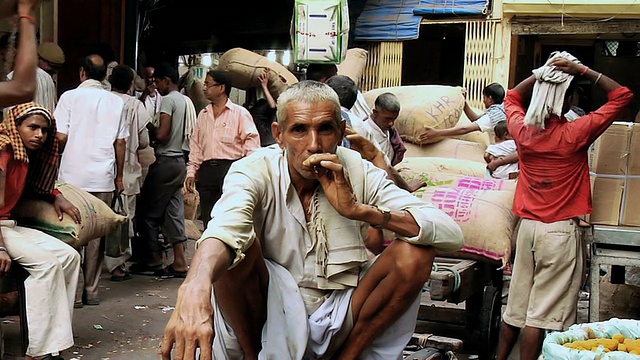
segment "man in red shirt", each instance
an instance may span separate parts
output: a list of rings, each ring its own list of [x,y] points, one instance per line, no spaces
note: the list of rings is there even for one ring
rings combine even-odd
[[[16,261],[30,274],[25,281],[29,345],[27,351],[27,359],[58,359],[57,354],[73,345],[72,320],[73,305],[80,266],[80,255],[75,249],[63,242],[39,231],[19,226],[11,218],[11,211],[22,197],[38,197],[52,202],[61,221],[65,213],[77,222],[81,221],[79,210],[66,199],[54,186],[58,171],[58,146],[54,135],[56,130],[55,123],[49,110],[33,103],[14,106],[7,112],[7,117],[0,126],[0,275],[8,273],[12,261]]]
[[[629,104],[633,96],[630,90],[606,76],[575,62],[560,58],[552,61],[550,65],[563,72],[588,79],[608,94],[608,102],[600,108],[571,122],[567,122],[564,116],[551,115],[545,122],[545,129],[524,125],[526,110],[523,104],[532,91],[536,79],[533,75],[508,92],[505,102],[509,132],[516,141],[521,170],[514,201],[514,213],[522,218],[517,240],[515,261],[508,302],[503,318],[499,349],[498,360],[506,360],[518,338],[519,332],[523,329],[520,360],[537,359],[541,351],[545,330],[564,330],[575,322],[579,289],[582,283],[584,266],[584,250],[576,230],[578,217],[592,212],[591,194],[587,151],[590,145],[611,125],[620,111]],[[569,110],[574,94],[572,83],[565,93],[563,115]]]

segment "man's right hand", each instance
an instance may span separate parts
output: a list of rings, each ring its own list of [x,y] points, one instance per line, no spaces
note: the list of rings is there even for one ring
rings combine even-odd
[[[12,261],[7,252],[5,251],[0,251],[0,275],[4,275],[4,274],[8,273],[11,266]]]
[[[213,324],[213,307],[211,301],[212,285],[196,284],[185,283],[179,288],[176,306],[165,329],[161,350],[162,360],[172,360],[171,352],[173,348],[173,358],[185,360],[195,360],[195,353],[197,348],[201,349],[200,360],[212,360],[212,346],[214,337]]]
[[[185,180],[185,185],[184,183],[185,188],[188,192],[195,193],[196,190],[195,185],[195,177],[193,176],[187,176]]]
[[[431,127],[425,126],[425,129],[422,134],[419,135],[419,141],[425,143],[423,142],[427,142],[435,140],[438,136],[438,131],[435,129]]]
[[[18,15],[32,15],[36,12],[40,5],[40,0],[19,0],[18,3]]]

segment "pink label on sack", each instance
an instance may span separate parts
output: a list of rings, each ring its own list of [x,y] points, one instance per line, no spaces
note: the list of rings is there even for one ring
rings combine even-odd
[[[439,189],[434,191],[431,198],[431,202],[458,222],[465,222],[470,220],[472,207],[475,200],[475,192],[474,190],[459,188],[455,188],[453,189]]]
[[[486,179],[471,177],[465,177],[460,179],[458,183],[458,187],[467,189],[480,190],[498,190],[502,187],[498,185],[498,181],[494,180]],[[500,183],[501,186],[501,180]]]

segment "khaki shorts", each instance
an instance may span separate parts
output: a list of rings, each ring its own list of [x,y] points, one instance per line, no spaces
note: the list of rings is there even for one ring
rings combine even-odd
[[[557,331],[566,329],[576,322],[578,296],[583,280],[585,249],[578,232],[578,220],[567,220],[550,223],[522,219],[517,237],[516,254],[506,310],[502,319],[509,325],[521,328],[526,326]]]

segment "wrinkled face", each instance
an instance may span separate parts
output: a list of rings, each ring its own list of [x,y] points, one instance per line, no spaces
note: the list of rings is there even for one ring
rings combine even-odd
[[[208,100],[212,101],[220,96],[225,93],[225,86],[216,82],[211,76],[206,76],[203,86],[203,91],[205,96]]]
[[[155,69],[152,67],[148,67],[144,69],[144,77],[145,83],[147,87],[155,87],[156,83],[156,78],[155,80],[154,73]]]
[[[18,132],[26,148],[33,151],[41,149],[46,140],[50,130],[48,123],[45,117],[38,114],[30,116],[24,120],[22,122],[18,127]]]
[[[399,114],[398,112],[394,112],[386,110],[374,108],[371,117],[376,124],[382,131],[387,132],[390,128],[394,126],[396,120]]]
[[[345,122],[335,120],[336,109],[333,103],[327,101],[310,104],[305,102],[292,102],[287,105],[287,120],[282,129],[278,123],[274,123],[272,129],[276,140],[281,148],[285,150],[292,180],[303,178],[309,180],[317,178],[312,168],[301,165],[310,155],[324,153],[335,153],[344,136]]]
[[[488,108],[495,103],[493,99],[490,97],[486,95],[483,95],[483,103],[486,109],[487,108]]]

